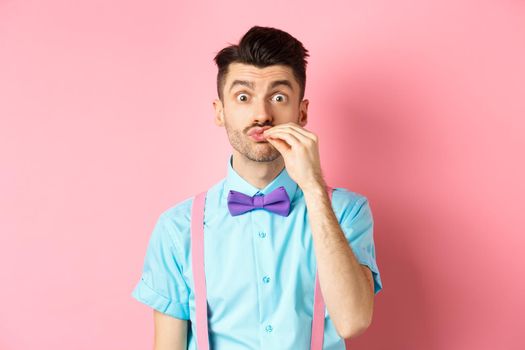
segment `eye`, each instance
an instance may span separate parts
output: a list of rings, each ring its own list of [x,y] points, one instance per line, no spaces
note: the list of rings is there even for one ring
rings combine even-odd
[[[241,102],[246,102],[248,99],[248,95],[243,93],[242,93],[237,96],[237,100]]]
[[[283,94],[277,94],[273,96],[272,99],[273,100],[277,102],[285,102],[286,100],[286,96]]]

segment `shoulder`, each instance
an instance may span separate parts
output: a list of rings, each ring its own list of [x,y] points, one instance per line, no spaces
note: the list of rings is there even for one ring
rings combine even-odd
[[[159,217],[159,222],[165,226],[168,231],[180,237],[189,236],[191,222],[192,206],[197,195],[202,192],[207,193],[206,202],[207,202],[216,198],[220,191],[223,180],[222,180],[217,183],[208,189],[200,190],[196,190],[194,195],[185,198],[162,211]]]
[[[153,233],[157,240],[160,240],[160,244],[168,246],[175,246],[177,250],[184,245],[185,237],[188,233],[190,221],[189,214],[190,216],[191,205],[193,197],[189,197],[172,205],[160,213],[157,219]]]
[[[364,195],[346,188],[340,187],[334,187],[334,190],[332,194],[332,203],[334,211],[340,222],[344,218],[349,218],[355,217],[360,210],[365,207],[367,208],[369,207],[368,198]]]
[[[159,220],[163,221],[166,224],[181,224],[188,220],[191,213],[191,207],[195,196],[191,196],[180,201],[164,210],[160,215]]]

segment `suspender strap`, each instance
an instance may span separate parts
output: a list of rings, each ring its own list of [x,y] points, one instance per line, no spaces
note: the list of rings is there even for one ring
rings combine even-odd
[[[201,192],[195,196],[192,207],[191,218],[191,242],[192,264],[192,271],[194,282],[194,288],[196,308],[197,348],[200,350],[209,350],[207,308],[205,275],[204,262],[204,207],[206,192]]]
[[[317,268],[316,270],[315,285],[314,298],[313,315],[312,328],[311,343],[310,350],[321,350],[323,346],[324,329],[325,317],[325,305],[323,297],[321,291],[319,282]],[[332,201],[332,194],[333,188],[327,185],[327,190],[330,200],[330,204]]]
[[[191,216],[191,242],[192,264],[192,270],[194,282],[194,289],[196,308],[196,315],[197,347],[200,350],[209,350],[208,327],[206,292],[204,261],[204,208],[206,192],[201,192],[195,196],[192,207]],[[316,272],[314,298],[311,344],[310,350],[321,350],[323,345],[325,313],[325,306],[319,283],[317,270]],[[332,201],[332,194],[333,188],[327,186],[330,202]]]

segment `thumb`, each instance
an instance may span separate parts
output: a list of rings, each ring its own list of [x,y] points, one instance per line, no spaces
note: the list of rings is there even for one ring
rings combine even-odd
[[[270,142],[281,154],[287,151],[286,142],[283,142],[285,141],[279,139],[267,137],[267,141]]]

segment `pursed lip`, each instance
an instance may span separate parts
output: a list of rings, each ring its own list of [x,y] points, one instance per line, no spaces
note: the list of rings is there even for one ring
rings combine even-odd
[[[255,127],[249,130],[247,134],[250,136],[254,134],[259,133],[261,134],[266,130],[271,128],[271,126],[266,126],[264,127]]]

